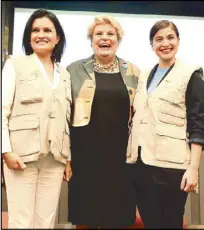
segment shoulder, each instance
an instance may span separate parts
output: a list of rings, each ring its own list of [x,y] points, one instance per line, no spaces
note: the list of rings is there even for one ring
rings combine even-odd
[[[120,65],[124,66],[125,65],[128,70],[129,71],[127,72],[132,71],[134,75],[138,77],[139,76],[141,71],[140,70],[137,65],[129,61],[125,60],[121,58],[118,58],[118,60],[120,64]]]
[[[88,57],[90,58],[81,59],[73,62],[67,66],[67,69],[68,71],[73,69],[77,69],[83,66],[85,65],[83,64],[85,64],[92,60],[92,57]]]
[[[131,67],[132,65],[133,72],[135,76],[139,76],[141,72],[141,71],[137,65],[133,63],[130,63]]]
[[[150,75],[154,73],[156,68],[157,68],[157,64],[153,67],[148,67],[141,71],[139,76],[139,80],[142,81],[146,81]]]
[[[197,69],[196,69],[191,76],[191,79],[196,79],[203,82],[204,80],[203,68],[201,67]]]
[[[13,66],[12,57],[13,56],[9,55],[5,62],[4,61],[2,71],[3,73],[8,71],[9,73],[12,69],[13,70],[14,67]]]
[[[19,61],[27,59],[29,56],[27,55],[20,54],[18,55],[9,55],[7,60],[15,61]]]
[[[186,69],[186,70],[189,69],[196,70],[194,71],[201,69],[199,68],[203,68],[201,66],[197,64],[186,60],[180,59],[176,59],[175,66],[179,65],[180,67]]]
[[[62,66],[59,62],[55,62],[56,68],[57,66],[57,71],[61,74],[63,74],[66,79],[66,77],[70,78],[70,74],[65,67]]]

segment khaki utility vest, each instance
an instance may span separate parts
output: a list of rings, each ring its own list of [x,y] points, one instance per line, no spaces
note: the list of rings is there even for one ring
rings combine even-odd
[[[60,78],[58,86],[54,89],[49,86],[48,82],[42,74],[39,66],[33,53],[33,55],[27,56],[16,56],[10,57],[12,60],[16,76],[16,85],[14,99],[9,120],[9,132],[12,151],[18,154],[24,162],[35,161],[51,152],[56,160],[66,164],[66,161],[71,159],[70,148],[70,143],[68,122],[70,119],[70,111],[71,97],[70,74],[64,69],[59,66]]]
[[[201,67],[187,64],[177,59],[173,67],[164,79],[150,95],[147,94],[147,80],[151,71],[143,72],[139,78],[139,81],[133,106],[134,106],[135,113],[133,119],[133,124],[129,140],[127,156],[127,163],[132,163],[136,162],[138,155],[138,146],[141,146],[141,157],[144,163],[150,165],[161,167],[171,168],[186,169],[190,161],[190,150],[188,142],[186,130],[187,130],[186,106],[185,97],[188,83],[193,72]]]

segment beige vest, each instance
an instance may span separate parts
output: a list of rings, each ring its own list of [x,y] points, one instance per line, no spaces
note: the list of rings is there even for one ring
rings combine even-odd
[[[75,127],[88,125],[90,121],[91,117],[91,113],[92,105],[94,97],[96,85],[95,80],[95,76],[93,62],[93,55],[91,57],[77,61],[68,66],[67,69],[70,73],[71,77],[72,91],[73,103],[73,107],[71,123]],[[130,124],[132,119],[132,115],[133,101],[135,95],[139,73],[139,69],[134,65],[119,58],[118,57],[119,66],[123,81],[128,91],[130,104],[129,123]]]
[[[142,146],[141,156],[144,163],[151,165],[160,167],[173,168],[186,169],[190,161],[190,151],[188,143],[186,131],[187,127],[186,122],[186,112],[185,97],[188,83],[193,72],[201,67],[199,67],[187,64],[177,59],[174,66],[164,79],[150,95],[147,94],[147,88],[146,90],[147,81],[150,71],[144,72],[139,78],[139,82],[134,102],[135,113],[133,119],[133,126],[129,140],[127,158],[127,163],[133,163],[137,160],[138,152],[138,146]]]
[[[9,131],[12,151],[18,154],[24,162],[35,161],[44,156],[50,152],[54,155],[55,159],[63,163],[66,163],[67,159],[71,160],[70,147],[70,143],[68,122],[70,118],[71,91],[70,86],[70,74],[64,69],[59,66],[60,77],[59,84],[54,90],[49,86],[48,82],[42,74],[39,66],[33,54],[29,56],[21,56],[11,57],[12,59],[16,75],[16,85],[14,99],[9,120]]]

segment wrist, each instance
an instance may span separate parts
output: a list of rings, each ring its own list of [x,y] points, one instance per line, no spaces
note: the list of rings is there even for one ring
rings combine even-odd
[[[199,166],[197,165],[190,164],[188,168],[195,170],[199,170]]]

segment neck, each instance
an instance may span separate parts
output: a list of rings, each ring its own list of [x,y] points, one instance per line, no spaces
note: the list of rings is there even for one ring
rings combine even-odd
[[[170,60],[164,61],[164,60],[159,62],[159,67],[162,68],[168,68],[175,62],[175,58],[173,58],[173,59],[169,61]]]
[[[45,64],[48,63],[54,62],[51,60],[51,56],[49,55],[40,54],[36,54],[40,61]]]
[[[115,60],[115,56],[111,57],[97,57],[95,54],[95,57],[96,61],[103,65],[106,65],[111,63]]]

